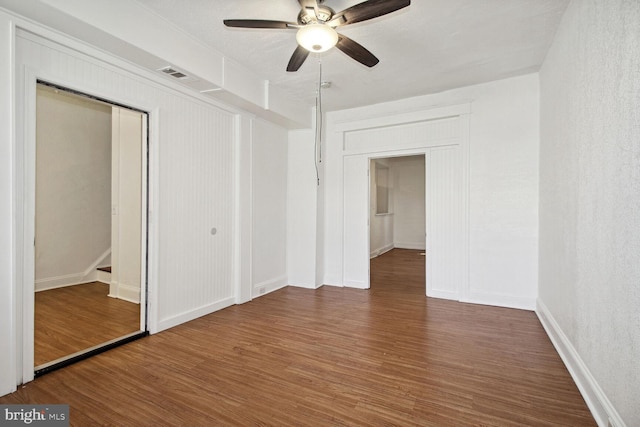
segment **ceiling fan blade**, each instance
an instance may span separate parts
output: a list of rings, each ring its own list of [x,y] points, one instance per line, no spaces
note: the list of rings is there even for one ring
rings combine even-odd
[[[223,21],[225,26],[229,27],[248,28],[276,29],[285,29],[298,28],[299,26],[297,23],[281,21],[265,20],[239,19],[227,19]]]
[[[302,65],[305,61],[309,54],[309,51],[304,48],[298,45],[290,59],[287,68],[287,72],[294,72],[298,70]]]
[[[360,44],[345,36],[339,34],[339,38],[336,47],[350,57],[368,67],[373,67],[379,62],[378,58]]]
[[[328,24],[334,27],[351,24],[364,21],[385,15],[397,11],[410,5],[411,0],[368,0],[346,9],[336,14],[334,18],[329,21]]]

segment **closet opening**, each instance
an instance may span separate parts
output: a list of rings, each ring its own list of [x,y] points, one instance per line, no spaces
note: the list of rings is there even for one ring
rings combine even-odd
[[[148,114],[143,111],[37,79],[35,91],[35,118],[25,126],[35,128],[35,137],[25,142],[33,145],[25,157],[25,170],[32,178],[33,185],[25,185],[25,192],[33,210],[33,216],[25,211],[25,224],[33,225],[34,241],[32,252],[27,247],[25,269],[32,268],[33,293],[25,294],[24,315],[23,364],[33,366],[34,377],[38,376],[147,335],[148,157]]]

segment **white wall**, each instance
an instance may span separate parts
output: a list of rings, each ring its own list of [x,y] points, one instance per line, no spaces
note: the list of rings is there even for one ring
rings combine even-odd
[[[56,93],[52,88],[39,87],[37,91],[36,214],[35,277],[36,290],[79,283],[101,261],[111,246],[111,110],[109,106],[63,92]]]
[[[252,166],[252,220],[253,250],[252,255],[253,295],[258,296],[287,285],[287,179],[288,157],[287,153],[288,133],[285,129],[257,118],[253,123]]]
[[[144,162],[142,157],[147,154],[146,133],[146,114],[114,106],[112,110],[112,144],[111,227],[111,267],[109,296],[126,300],[136,303],[140,303],[141,293],[143,248],[142,243],[143,233],[142,228],[143,214],[145,193],[143,187]]]
[[[605,427],[609,416],[616,426],[640,426],[640,278],[640,229],[638,222],[640,207],[640,41],[640,2],[633,0],[608,0],[604,1],[573,1],[568,8],[540,73],[541,91],[539,313],[574,376],[599,424]]]
[[[537,293],[537,239],[539,107],[539,90],[537,73],[458,89],[434,95],[419,97],[351,110],[329,113],[327,117],[327,129],[364,120],[384,122],[399,117],[410,117],[418,111],[471,101],[472,110],[468,132],[469,144],[469,241],[470,253],[469,278],[470,300],[474,302],[533,309]],[[342,270],[343,266],[342,183],[341,167],[343,140],[334,136],[328,131],[327,152],[324,224],[324,283],[343,284]],[[393,141],[389,141],[387,148],[393,150]]]
[[[18,276],[15,264],[16,257],[15,234],[16,222],[14,218],[15,198],[14,185],[14,164],[15,148],[13,142],[14,133],[13,118],[13,94],[14,90],[13,71],[13,50],[9,37],[12,31],[12,24],[10,16],[0,11],[0,169],[0,349],[0,396],[15,390],[17,370],[15,351],[18,342],[16,332],[16,311],[15,302],[17,298],[17,292],[14,284]]]
[[[390,159],[394,183],[393,202],[394,208],[393,225],[394,247],[399,248],[425,250],[425,156],[409,156]]]
[[[315,147],[313,132],[309,130],[303,131],[289,131],[288,156],[287,185],[287,249],[288,283],[294,286],[309,288],[316,288],[317,228],[317,180],[314,151]]]

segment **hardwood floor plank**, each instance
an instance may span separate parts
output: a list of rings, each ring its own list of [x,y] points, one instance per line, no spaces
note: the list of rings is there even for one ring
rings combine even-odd
[[[20,388],[19,392],[0,398],[0,403],[70,403],[71,425],[184,426],[518,426],[589,426],[596,425],[582,398],[534,313],[425,298],[424,259],[415,251],[394,250],[372,261],[372,289],[360,290],[327,286],[314,290],[287,287],[246,304],[231,307],[152,336],[141,339],[44,376]]]
[[[35,293],[35,316],[34,355],[35,367],[139,330],[140,305],[122,300],[108,297],[109,285],[98,282],[84,284],[54,289]]]

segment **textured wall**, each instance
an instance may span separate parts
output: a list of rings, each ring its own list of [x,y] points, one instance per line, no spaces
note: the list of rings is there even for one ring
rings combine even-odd
[[[597,382],[628,426],[640,425],[640,265],[637,258],[640,251],[640,64],[640,3],[636,0],[572,1],[566,13],[541,71],[540,230],[539,277],[539,296]]]

